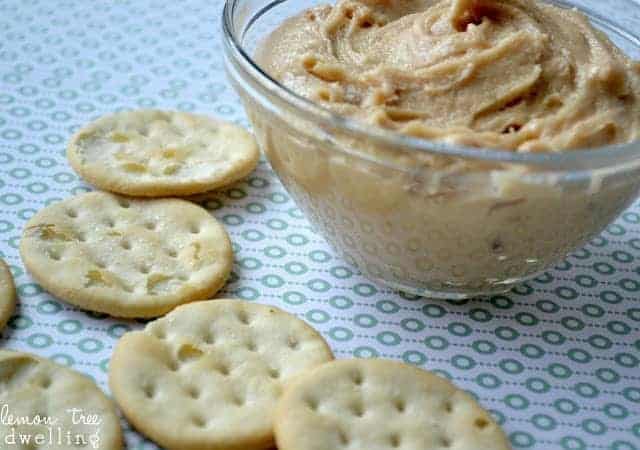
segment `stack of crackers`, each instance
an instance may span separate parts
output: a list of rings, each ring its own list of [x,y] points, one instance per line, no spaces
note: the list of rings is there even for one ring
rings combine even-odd
[[[204,209],[180,197],[207,192],[234,182],[248,175],[256,167],[260,152],[251,134],[234,125],[194,114],[151,110],[124,112],[104,117],[77,132],[68,145],[68,161],[80,176],[105,192],[89,192],[46,207],[28,222],[20,247],[23,263],[40,285],[59,298],[84,309],[126,318],[160,318],[148,323],[144,330],[126,333],[117,344],[110,363],[109,380],[112,393],[123,414],[136,429],[168,450],[259,450],[277,447],[281,450],[354,450],[509,449],[508,439],[491,417],[467,394],[436,375],[405,364],[381,360],[335,360],[331,350],[320,334],[299,318],[277,308],[233,299],[210,300],[221,288],[232,270],[233,256],[231,242],[223,226]],[[34,355],[0,350],[0,402],[8,405],[14,415],[56,419],[76,437],[96,432],[89,424],[71,420],[68,411],[78,407],[100,417],[98,449],[121,450],[124,441],[114,405],[89,378]],[[15,306],[15,289],[6,265],[0,263],[0,325],[5,325]],[[13,433],[32,435],[42,432],[48,424],[35,420],[20,424],[0,424],[0,438]],[[73,442],[23,448],[89,448],[89,443]]]

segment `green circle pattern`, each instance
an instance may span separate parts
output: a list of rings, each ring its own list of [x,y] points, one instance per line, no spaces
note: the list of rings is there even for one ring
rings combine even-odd
[[[634,205],[598,237],[542,275],[504,295],[458,303],[422,299],[397,293],[364,279],[357,270],[334,253],[314,230],[264,160],[254,174],[242,182],[199,201],[229,229],[236,253],[234,273],[221,295],[277,305],[308,321],[326,337],[338,357],[391,358],[424,367],[449,378],[476,396],[504,427],[515,449],[640,449],[640,205]],[[224,78],[218,22],[223,1],[124,0],[116,2],[86,2],[38,0],[0,0],[0,253],[10,264],[18,286],[20,305],[3,336],[3,346],[34,352],[91,375],[106,390],[107,363],[116,340],[125,332],[142,327],[143,323],[118,321],[99,314],[85,313],[46,294],[24,271],[17,249],[23,225],[36,211],[53,202],[90,189],[70,169],[64,157],[66,138],[89,120],[114,110],[147,107],[205,112],[247,126],[242,107]],[[126,438],[129,449],[157,449],[155,445],[128,428]]]

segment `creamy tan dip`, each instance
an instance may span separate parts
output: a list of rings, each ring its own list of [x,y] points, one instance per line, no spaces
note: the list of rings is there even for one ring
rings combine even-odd
[[[443,139],[465,145],[510,149],[522,152],[555,151],[634,141],[640,137],[640,68],[619,50],[579,12],[529,0],[339,0],[336,5],[314,8],[283,23],[269,38],[258,54],[258,60],[268,73],[292,90],[338,113],[407,134],[430,139]]]
[[[272,76],[293,91],[341,115],[417,137],[518,152],[553,152],[635,141],[640,137],[640,70],[581,14],[531,0],[339,0],[335,6],[317,7],[284,21],[265,41],[256,54],[258,62]],[[401,144],[386,144],[344,132],[341,127],[315,123],[313,116],[293,109],[274,114],[250,95],[242,95],[258,139],[275,170],[316,227],[343,256],[369,276],[405,290],[432,296],[463,296],[500,291],[548,267],[598,233],[628,205],[640,188],[639,164],[581,173],[532,169],[530,165],[502,164],[408,150]]]

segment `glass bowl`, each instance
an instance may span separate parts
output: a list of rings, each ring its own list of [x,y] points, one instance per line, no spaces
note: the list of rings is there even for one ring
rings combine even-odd
[[[341,256],[371,279],[406,292],[434,298],[459,299],[502,292],[548,268],[602,231],[634,200],[640,187],[640,142],[597,149],[552,153],[522,154],[489,149],[469,148],[405,136],[339,116],[283,87],[261,70],[252,57],[258,44],[285,19],[324,2],[309,0],[227,0],[223,15],[225,63],[231,83],[240,96],[261,147],[282,182],[314,226]],[[552,1],[562,7],[578,7],[633,59],[640,59],[640,41],[632,30],[639,30],[640,5],[631,0],[611,2],[582,1]],[[473,170],[457,172],[442,168],[474,160]],[[599,11],[590,10],[589,5],[599,5]]]

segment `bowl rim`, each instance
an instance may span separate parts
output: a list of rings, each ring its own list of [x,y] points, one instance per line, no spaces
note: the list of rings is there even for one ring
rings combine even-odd
[[[240,4],[245,0],[225,0],[222,16],[223,43],[226,64],[230,61],[263,90],[281,101],[291,109],[305,114],[316,123],[329,128],[337,128],[356,139],[360,137],[384,146],[401,148],[436,155],[493,162],[535,166],[549,170],[566,171],[581,171],[615,167],[628,163],[640,161],[640,139],[628,143],[592,148],[572,149],[561,152],[519,153],[514,151],[480,147],[456,145],[442,141],[415,137],[371,125],[336,113],[294,92],[267,74],[247,52],[241,42],[248,29],[263,15],[288,0],[273,0],[256,12],[248,21],[244,30],[237,30],[233,20],[241,9]],[[640,37],[621,25],[616,23],[587,7],[575,5],[564,0],[542,0],[564,8],[578,9],[603,28],[620,35],[640,48]],[[634,3],[640,11],[640,4]]]

